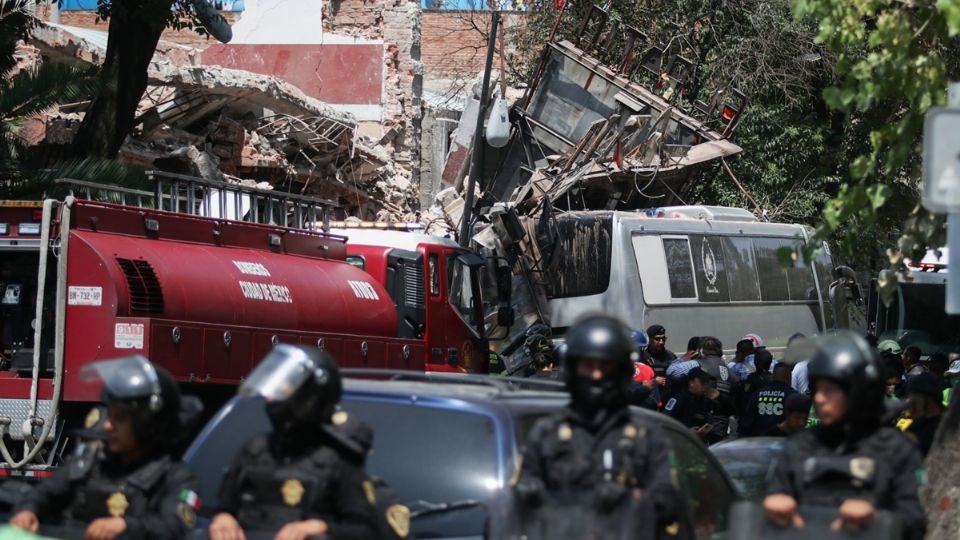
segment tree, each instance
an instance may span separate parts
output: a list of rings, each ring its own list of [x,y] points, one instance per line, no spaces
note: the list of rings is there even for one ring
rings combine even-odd
[[[114,183],[130,184],[144,178],[142,170],[106,160],[80,159],[59,163],[48,163],[31,157],[22,135],[22,127],[27,120],[55,108],[57,104],[84,101],[92,98],[101,88],[96,68],[47,63],[17,71],[16,51],[18,41],[26,39],[37,21],[31,8],[35,4],[28,0],[0,0],[0,198],[35,197],[43,196],[51,188],[53,180],[66,177],[106,179]]]
[[[77,157],[114,158],[126,137],[134,127],[135,114],[148,82],[148,68],[162,33],[168,27],[176,29],[191,28],[203,35],[207,34],[190,0],[98,0],[98,13],[101,18],[109,20],[108,41],[101,73],[102,89],[87,112],[74,140],[73,151]]]

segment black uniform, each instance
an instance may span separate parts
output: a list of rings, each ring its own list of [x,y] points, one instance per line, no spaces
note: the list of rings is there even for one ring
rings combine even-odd
[[[297,440],[284,443],[277,437],[260,436],[247,443],[238,454],[221,487],[218,511],[232,514],[244,530],[277,531],[288,523],[319,518],[327,523],[329,537],[335,540],[376,538],[372,524],[374,517],[373,508],[367,492],[372,493],[373,487],[358,464],[347,459],[323,437],[310,437],[308,433],[301,433]]]
[[[821,425],[796,434],[787,439],[783,455],[768,486],[768,494],[781,493],[792,495],[801,505],[839,507],[844,500],[854,498],[867,500],[877,508],[897,512],[902,520],[905,538],[923,538],[925,523],[924,512],[918,498],[918,480],[923,474],[921,457],[915,446],[895,428],[881,428],[847,443],[843,434]]]
[[[372,432],[360,423],[353,429],[342,430],[336,427],[335,408],[342,395],[342,381],[335,360],[327,353],[316,348],[283,344],[275,347],[241,385],[239,394],[246,397],[260,396],[266,400],[265,410],[274,428],[269,434],[253,438],[238,453],[221,487],[218,512],[232,515],[243,530],[277,532],[289,523],[320,519],[328,526],[324,537],[336,540],[380,538],[375,525],[375,487],[363,469],[365,454],[372,440]],[[218,527],[215,517],[210,529]]]
[[[515,538],[519,536],[529,539],[577,538],[646,540],[655,537],[655,527],[674,523],[678,504],[677,490],[671,475],[673,468],[668,441],[660,429],[632,416],[628,404],[633,364],[639,357],[631,332],[623,323],[611,317],[596,315],[579,322],[568,333],[563,361],[566,384],[571,396],[570,406],[561,412],[542,419],[535,424],[528,437],[521,468],[505,496],[510,499],[510,515],[517,525],[502,525],[512,520],[493,512],[491,538]],[[578,372],[582,361],[595,367],[603,363],[606,367],[599,379]]]
[[[37,515],[42,524],[86,529],[88,524],[98,518],[121,517],[126,521],[126,530],[119,538],[140,539],[170,539],[183,538],[194,525],[198,501],[193,477],[185,465],[164,456],[129,465],[100,449],[99,442],[78,446],[78,450],[51,478],[40,483],[12,512],[29,511]]]
[[[772,430],[777,424],[783,420],[785,400],[791,395],[797,393],[790,385],[781,381],[771,381],[762,388],[752,393],[739,420],[738,434],[743,437],[760,436]]]
[[[643,351],[642,361],[652,367],[658,377],[665,377],[667,368],[671,363],[677,359],[677,355],[671,351],[665,348],[656,353],[651,353],[649,348]]]
[[[881,426],[884,409],[885,375],[876,352],[860,337],[851,333],[840,333],[818,339],[817,349],[808,365],[810,386],[815,393],[820,380],[829,381],[842,389],[846,397],[846,413],[829,425],[821,424],[787,438],[782,459],[778,461],[773,478],[768,485],[768,494],[789,494],[801,505],[837,508],[847,499],[865,499],[878,509],[895,512],[902,522],[904,538],[918,539],[924,536],[925,516],[918,498],[918,487],[923,480],[922,459],[916,447],[898,430]]]
[[[717,418],[727,417],[735,413],[735,409],[731,401],[721,393],[715,401],[703,396],[697,396],[691,393],[688,389],[684,388],[672,397],[664,406],[664,412],[688,427],[699,427],[709,423],[712,428],[705,441],[709,444],[723,440],[726,436],[726,423],[720,424],[716,423]]]
[[[564,531],[565,535],[582,525],[584,534],[601,528],[608,529],[601,538],[619,538],[622,531],[617,530],[630,516],[625,514],[637,510],[628,504],[633,490],[637,489],[648,498],[659,525],[667,525],[675,520],[677,490],[671,479],[670,448],[664,434],[659,428],[631,417],[629,410],[625,409],[612,416],[595,431],[585,424],[577,414],[569,411],[544,418],[536,423],[529,436],[518,483],[523,489],[536,491],[533,497],[539,505],[553,510],[568,509],[569,522],[552,523],[553,531]],[[654,523],[639,523],[634,526],[641,530],[647,526],[652,533]],[[591,516],[595,523],[609,523],[607,527],[590,527]]]

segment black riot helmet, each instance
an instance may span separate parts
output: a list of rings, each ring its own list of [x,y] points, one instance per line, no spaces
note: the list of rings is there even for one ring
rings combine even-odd
[[[815,339],[814,344],[816,348],[808,365],[808,373],[811,389],[815,391],[815,383],[819,378],[828,379],[836,383],[845,390],[848,402],[847,421],[860,424],[877,422],[885,413],[884,402],[885,378],[878,353],[861,337],[851,332],[842,332]]]
[[[263,397],[267,402],[266,411],[276,430],[282,432],[300,426],[322,426],[330,423],[335,407],[342,397],[342,381],[337,364],[329,354],[314,347],[280,344],[275,347],[254,370],[241,386],[239,392],[242,397]]]
[[[177,383],[166,370],[151,363],[143,356],[136,355],[97,362],[84,366],[79,373],[81,380],[102,382],[101,401],[108,407],[115,406],[128,409],[133,416],[135,437],[141,447],[152,452],[169,451],[181,425],[181,396]]]
[[[563,355],[563,362],[567,389],[571,394],[571,402],[574,409],[591,416],[602,410],[618,409],[627,406],[629,387],[633,371],[633,362],[639,359],[637,347],[629,327],[616,318],[604,315],[593,315],[581,320],[570,329],[566,337]],[[599,381],[578,376],[578,365],[585,361],[595,361],[610,365],[605,374]]]

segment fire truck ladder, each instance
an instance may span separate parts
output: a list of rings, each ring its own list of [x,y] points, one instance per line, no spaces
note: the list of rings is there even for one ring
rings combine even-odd
[[[66,280],[71,211],[76,198],[182,213],[191,215],[277,225],[299,229],[316,230],[319,224],[324,231],[329,229],[329,210],[338,205],[327,200],[244,185],[150,170],[147,174],[153,185],[153,192],[74,179],[59,179],[55,183],[69,192],[63,202],[52,199],[45,200],[43,206],[35,315],[34,343],[41,343],[45,286],[51,248],[55,251],[57,279],[55,319],[53,393],[44,418],[38,398],[40,381],[40,346],[34,346],[29,410],[18,433],[10,429],[15,420],[9,416],[0,416],[0,455],[5,460],[4,469],[48,469],[57,455],[53,450],[43,461],[41,452],[53,434],[62,440],[63,434],[54,432],[63,382]],[[24,441],[23,459],[15,460],[3,437],[9,433],[12,439]],[[51,226],[58,209],[60,210],[59,237],[51,242]]]
[[[153,183],[153,190],[149,191],[120,187],[73,179],[59,179],[56,184],[66,187],[72,195],[81,198],[188,214],[192,215],[284,226],[297,229],[315,230],[318,223],[322,223],[324,230],[328,229],[329,211],[337,206],[333,201],[302,195],[277,191],[246,185],[158,171],[148,171],[147,176]]]

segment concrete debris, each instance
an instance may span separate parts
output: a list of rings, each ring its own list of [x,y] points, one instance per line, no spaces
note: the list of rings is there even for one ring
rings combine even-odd
[[[377,142],[359,134],[356,118],[315,99],[280,78],[216,66],[199,65],[199,50],[162,41],[147,72],[150,84],[138,108],[136,129],[120,150],[121,159],[170,172],[230,182],[250,183],[333,201],[339,208],[334,218],[412,220],[418,216],[419,192],[409,167],[400,162],[409,154],[392,152],[396,133]],[[45,23],[33,36],[35,49],[54,61],[100,63],[105,53],[105,32]],[[89,104],[74,104],[70,110],[54,110],[33,120],[27,128],[34,145],[68,145]]]

